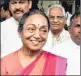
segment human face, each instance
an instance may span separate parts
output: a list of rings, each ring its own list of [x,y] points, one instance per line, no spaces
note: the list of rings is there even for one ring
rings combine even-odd
[[[78,45],[80,45],[80,17],[75,18],[77,19],[73,19],[73,22],[69,29],[70,34],[73,41]]]
[[[49,15],[50,25],[51,31],[58,30],[62,30],[64,27],[66,20],[65,15],[64,17],[63,11],[59,8],[51,8],[49,11]]]
[[[27,13],[25,12],[29,11],[30,7],[31,9],[32,1],[31,0],[27,1],[29,0],[10,0],[9,7],[10,10],[14,18],[18,21],[20,20],[24,13]]]
[[[1,18],[5,18],[5,12],[6,12],[3,8],[2,6],[0,9],[0,12]]]
[[[35,14],[30,16],[26,19],[26,20],[24,24],[23,29],[20,33],[21,39],[23,43],[23,46],[28,50],[37,51],[41,49],[46,42],[48,34],[48,23],[45,17],[39,14]]]

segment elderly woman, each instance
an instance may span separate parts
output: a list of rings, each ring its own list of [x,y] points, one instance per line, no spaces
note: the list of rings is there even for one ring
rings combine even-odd
[[[30,12],[24,14],[19,24],[18,30],[20,38],[21,38],[23,45],[20,49],[6,56],[1,59],[1,75],[65,75],[66,73],[66,59],[52,54],[41,49],[44,45],[45,44],[47,39],[48,33],[50,26],[49,21],[47,17],[44,13],[37,10],[33,10],[29,11]]]

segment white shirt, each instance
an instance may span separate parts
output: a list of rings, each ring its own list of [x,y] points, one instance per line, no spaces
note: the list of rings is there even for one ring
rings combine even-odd
[[[64,42],[69,39],[70,39],[70,35],[69,32],[64,29],[63,30],[62,32],[61,32],[59,37],[58,40],[55,38],[51,32],[52,31],[49,31],[48,38],[46,43],[43,48],[43,50],[50,51],[50,49],[54,46]]]
[[[1,57],[2,57],[17,50],[22,46],[22,43],[20,38],[19,37],[18,33],[17,29],[18,31],[18,27],[17,23],[13,17],[10,18],[2,22],[1,23]]]
[[[67,58],[67,75],[80,75],[80,46],[77,45],[70,39],[66,41],[65,42],[60,44],[53,47],[50,52],[57,55]]]
[[[52,34],[53,40],[52,39],[53,45],[56,45],[65,41],[69,39],[70,38],[70,34],[68,32],[68,30],[67,32],[64,28],[63,30],[60,34],[58,39],[56,39]]]

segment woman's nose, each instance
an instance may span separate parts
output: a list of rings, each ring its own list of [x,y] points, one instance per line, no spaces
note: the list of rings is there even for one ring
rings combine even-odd
[[[39,30],[36,30],[34,34],[35,39],[36,38],[40,38],[40,34]]]

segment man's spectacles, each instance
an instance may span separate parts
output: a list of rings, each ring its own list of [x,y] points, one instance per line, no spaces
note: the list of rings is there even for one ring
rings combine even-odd
[[[64,16],[56,16],[57,19],[59,20],[63,20],[64,18]],[[49,17],[50,20],[54,20],[55,19],[55,16],[49,16]]]

